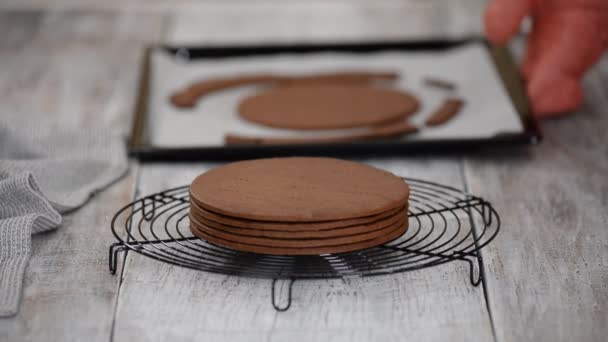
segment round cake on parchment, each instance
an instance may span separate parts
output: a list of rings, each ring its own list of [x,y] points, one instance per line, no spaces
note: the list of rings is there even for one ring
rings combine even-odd
[[[254,160],[233,163],[213,169],[197,177],[192,183],[190,189],[190,226],[193,234],[212,243],[242,251],[281,255],[313,255],[346,252],[373,247],[396,239],[406,231],[408,223],[407,208],[409,189],[405,182],[391,173],[358,163],[329,158],[292,157]]]
[[[245,120],[269,127],[303,130],[334,129],[343,129],[359,127],[379,126],[402,121],[416,112],[419,106],[419,101],[412,95],[404,91],[354,84],[313,84],[311,85],[301,85],[277,87],[247,98],[240,103],[238,108],[239,114]]]

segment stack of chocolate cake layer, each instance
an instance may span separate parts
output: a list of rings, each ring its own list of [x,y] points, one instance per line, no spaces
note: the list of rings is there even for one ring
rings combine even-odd
[[[407,209],[409,188],[403,180],[387,172],[362,164],[337,159],[323,158],[292,157],[286,158],[263,159],[233,163],[211,170],[197,177],[190,187],[190,225],[193,235],[212,243],[240,251],[279,255],[314,255],[346,252],[364,249],[383,244],[398,238],[406,231],[408,224]]]

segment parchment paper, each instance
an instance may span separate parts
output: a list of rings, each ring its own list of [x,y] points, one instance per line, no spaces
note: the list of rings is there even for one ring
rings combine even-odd
[[[393,51],[365,54],[331,53],[319,53],[302,55],[288,54],[259,57],[246,57],[188,61],[176,58],[161,50],[155,51],[152,56],[152,73],[151,77],[147,134],[151,144],[158,147],[222,146],[225,133],[235,133],[252,136],[320,136],[350,133],[356,130],[318,131],[298,131],[268,128],[240,119],[236,110],[240,100],[265,89],[265,86],[246,86],[214,93],[201,99],[193,109],[177,109],[167,100],[173,92],[195,81],[203,79],[232,77],[249,74],[270,73],[293,75],[327,72],[373,70],[398,72],[402,77],[390,87],[405,89],[420,98],[422,109],[412,117],[411,122],[422,127],[421,133],[405,136],[399,139],[425,140],[443,138],[486,138],[501,133],[519,133],[523,131],[523,126],[483,45],[474,43],[441,52],[413,52]],[[446,97],[453,95],[465,98],[466,104],[457,117],[442,126],[431,128],[424,127],[424,121],[442,102]],[[458,89],[452,93],[424,86],[422,80],[426,75],[457,83]]]

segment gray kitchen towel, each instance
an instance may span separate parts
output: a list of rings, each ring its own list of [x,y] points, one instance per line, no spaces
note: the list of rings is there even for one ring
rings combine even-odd
[[[126,172],[128,166],[124,142],[121,136],[114,134],[110,130],[96,129],[72,129],[60,126],[48,120],[42,115],[28,115],[0,113],[0,318],[17,314],[22,290],[23,276],[31,254],[31,235],[57,228],[62,223],[61,214],[75,209],[84,204],[92,194],[113,182]]]

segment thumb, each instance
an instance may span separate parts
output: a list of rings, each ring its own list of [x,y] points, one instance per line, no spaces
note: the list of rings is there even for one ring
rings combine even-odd
[[[488,40],[495,44],[505,44],[519,29],[521,22],[525,16],[529,14],[531,10],[531,0],[492,0],[485,11],[484,20],[485,32]]]

